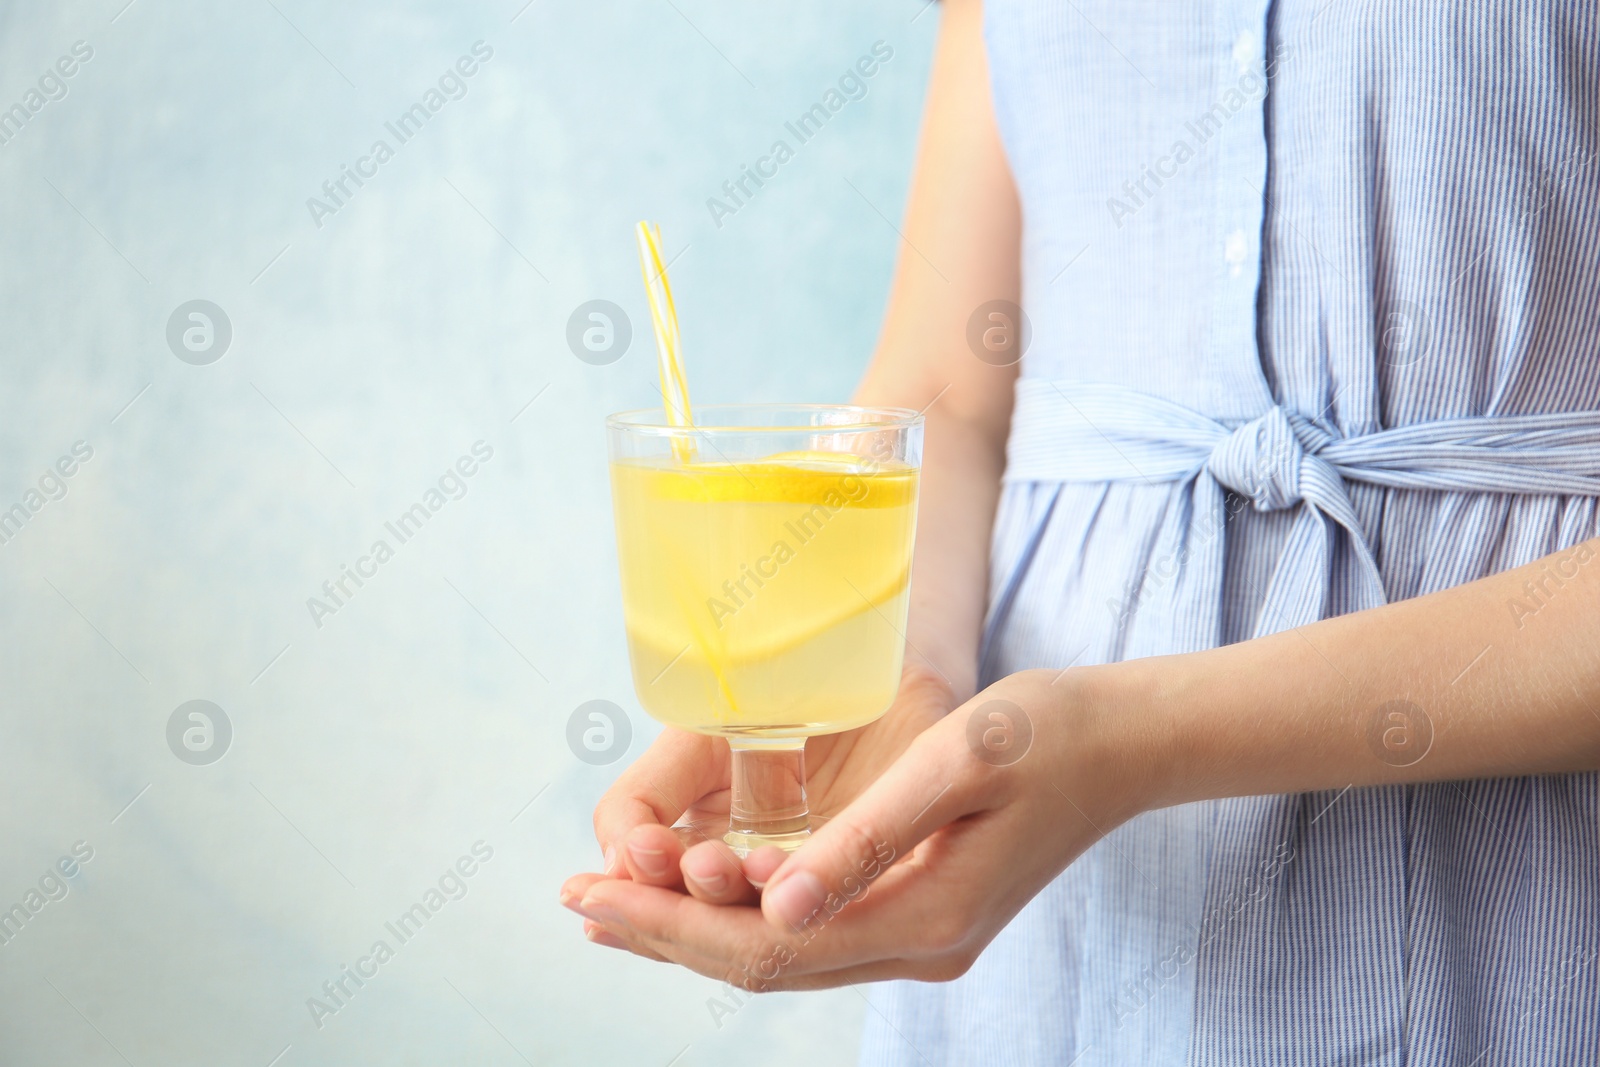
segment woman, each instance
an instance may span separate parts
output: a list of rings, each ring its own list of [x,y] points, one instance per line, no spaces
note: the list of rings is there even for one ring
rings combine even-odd
[[[809,743],[814,807],[836,816],[794,856],[758,852],[740,867],[720,842],[682,851],[666,825],[727,788],[724,744],[668,730],[606,796],[595,815],[608,875],[578,875],[562,891],[595,940],[756,988],[799,989],[907,977],[876,989],[863,1055],[879,1064],[1593,1063],[1600,1060],[1600,621],[1600,302],[1600,32],[1592,5],[1432,0],[1085,0],[1065,3],[947,0],[891,306],[859,402],[927,409],[924,491],[905,684],[893,710],[870,728]],[[1019,299],[1032,323],[1020,377],[969,343]]]

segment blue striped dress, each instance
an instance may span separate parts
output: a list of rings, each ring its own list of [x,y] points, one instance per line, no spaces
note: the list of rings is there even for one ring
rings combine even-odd
[[[985,19],[997,114],[1024,208],[1024,302],[1034,333],[1022,366],[992,558],[992,593],[981,675],[1200,649],[1450,587],[1600,535],[1600,20],[1589,0],[990,0]],[[863,1062],[889,1065],[1447,1065],[1600,1064],[1600,775],[1582,774],[1358,789],[1194,804],[1143,815],[1101,841],[1026,906],[963,978],[947,984],[887,983],[872,990]],[[1374,709],[1374,759],[1425,759],[1426,708]],[[1507,607],[1503,643],[1539,640],[1534,600]],[[1445,643],[1448,676],[1474,669],[1496,650]]]

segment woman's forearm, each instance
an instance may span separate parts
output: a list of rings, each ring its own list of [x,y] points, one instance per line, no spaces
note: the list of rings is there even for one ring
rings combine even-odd
[[[1339,789],[1348,786],[1570,772],[1600,768],[1600,539],[1552,555],[1528,565],[1430,595],[1205,652],[1113,665],[1102,678],[1115,692],[1152,707],[1166,780],[1154,785],[1162,804],[1217,797]]]
[[[998,301],[1020,301],[1021,210],[994,116],[982,32],[982,10],[976,0],[949,0],[942,5],[940,34],[933,61],[920,144],[904,219],[902,244],[877,352],[856,395],[858,403],[912,408],[926,413],[925,444],[907,652],[908,668],[928,670],[948,684],[956,701],[968,699],[976,689],[979,642],[987,598],[988,551],[1003,467],[1016,367],[991,365],[968,346],[968,323],[980,308]]]
[[[997,504],[1004,457],[981,432],[953,418],[928,419],[907,636],[907,667],[927,667],[948,683],[956,702],[968,700],[977,689],[977,658],[987,601],[988,549]]]

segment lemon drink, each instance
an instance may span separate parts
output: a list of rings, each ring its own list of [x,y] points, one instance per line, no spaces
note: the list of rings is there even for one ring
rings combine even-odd
[[[678,323],[659,227],[640,222],[635,232],[659,360],[661,409],[614,414],[607,423],[625,624],[636,691],[645,710],[666,725],[726,737],[730,752],[729,814],[724,840],[741,856],[767,844],[793,850],[809,836],[812,822],[805,790],[805,738],[865,725],[886,711],[895,693],[902,663],[923,423],[917,411],[833,405],[764,405],[702,409],[699,423],[690,405]],[[679,828],[690,841],[704,829],[691,823]]]
[[[874,720],[890,705],[898,684],[903,652],[916,502],[916,469],[903,462],[880,463],[845,452],[801,452],[742,462],[620,462],[611,467],[625,618],[636,693],[652,716],[674,727],[725,736],[804,736],[850,729]]]

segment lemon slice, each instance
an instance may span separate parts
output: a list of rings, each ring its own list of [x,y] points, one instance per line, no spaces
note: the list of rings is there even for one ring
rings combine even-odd
[[[661,499],[698,502],[822,504],[835,509],[846,505],[867,508],[895,507],[909,503],[916,484],[914,468],[901,464],[878,464],[848,453],[792,452],[752,462],[698,462],[648,467],[652,494]]]
[[[767,660],[804,645],[826,631],[865,612],[878,610],[906,589],[909,579],[909,564],[894,572],[879,574],[869,587],[856,582],[856,591],[841,582],[842,595],[822,601],[821,609],[761,627],[758,633],[740,633],[731,641],[714,627],[703,607],[697,604],[682,620],[667,620],[647,615],[625,613],[625,624],[632,638],[669,660],[682,649],[684,621],[689,624],[693,644],[686,654],[718,667],[736,667]]]

